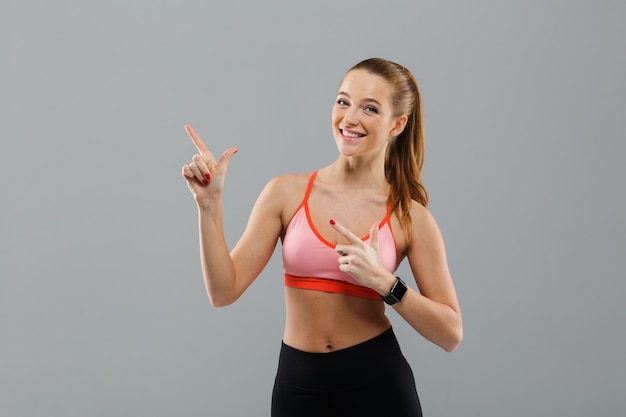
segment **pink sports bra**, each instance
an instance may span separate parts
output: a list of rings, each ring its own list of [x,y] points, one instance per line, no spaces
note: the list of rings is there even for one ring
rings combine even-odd
[[[288,225],[282,244],[282,252],[284,268],[284,286],[343,294],[381,300],[380,295],[373,290],[362,285],[349,275],[339,270],[338,260],[339,255],[334,249],[335,245],[325,240],[315,228],[312,222],[308,205],[308,200],[317,171],[311,175],[303,201]],[[396,268],[397,256],[395,243],[390,224],[390,206],[379,228],[378,240],[379,244],[379,257],[384,268],[393,273]],[[370,239],[369,235],[361,239],[367,243]]]

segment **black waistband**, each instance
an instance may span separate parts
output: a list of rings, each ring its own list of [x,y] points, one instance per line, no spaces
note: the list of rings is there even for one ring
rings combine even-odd
[[[388,372],[392,372],[406,362],[403,356],[392,328],[390,328],[378,336],[349,348],[327,353],[313,353],[301,351],[282,343],[276,380],[284,383],[317,390],[332,390],[362,383],[371,378],[378,378]]]

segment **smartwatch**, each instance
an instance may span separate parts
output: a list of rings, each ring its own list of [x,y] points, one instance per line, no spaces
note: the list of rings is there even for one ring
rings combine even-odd
[[[396,281],[392,287],[389,295],[385,297],[381,297],[386,304],[391,305],[401,301],[405,295],[407,291],[407,287],[405,283],[398,277],[396,277]]]

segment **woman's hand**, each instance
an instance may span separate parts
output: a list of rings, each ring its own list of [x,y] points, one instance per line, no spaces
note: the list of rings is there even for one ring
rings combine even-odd
[[[185,125],[185,129],[192,140],[199,153],[193,156],[192,161],[189,165],[184,165],[182,169],[182,174],[186,181],[195,199],[199,206],[205,206],[210,204],[211,199],[220,196],[224,186],[225,179],[228,163],[233,155],[239,150],[237,148],[231,147],[224,151],[219,161],[217,161],[194,129],[189,125]]]
[[[379,256],[378,233],[379,223],[374,224],[370,230],[370,240],[369,244],[366,243],[346,228],[332,220],[330,221],[336,231],[348,240],[349,244],[345,245],[336,245],[335,250],[340,254],[339,261],[339,269],[354,278],[363,285],[376,291],[382,295],[387,295],[391,287],[395,281],[395,277],[382,266]]]

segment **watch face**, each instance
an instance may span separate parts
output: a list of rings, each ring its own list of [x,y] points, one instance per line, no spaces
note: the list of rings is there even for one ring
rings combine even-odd
[[[389,295],[383,299],[387,304],[392,305],[398,302],[402,301],[403,298],[407,291],[406,284],[398,277],[397,280],[394,284]]]
[[[402,282],[399,278],[398,280],[394,286],[391,293],[395,299],[399,302],[402,300],[407,291],[407,288],[403,281]]]

